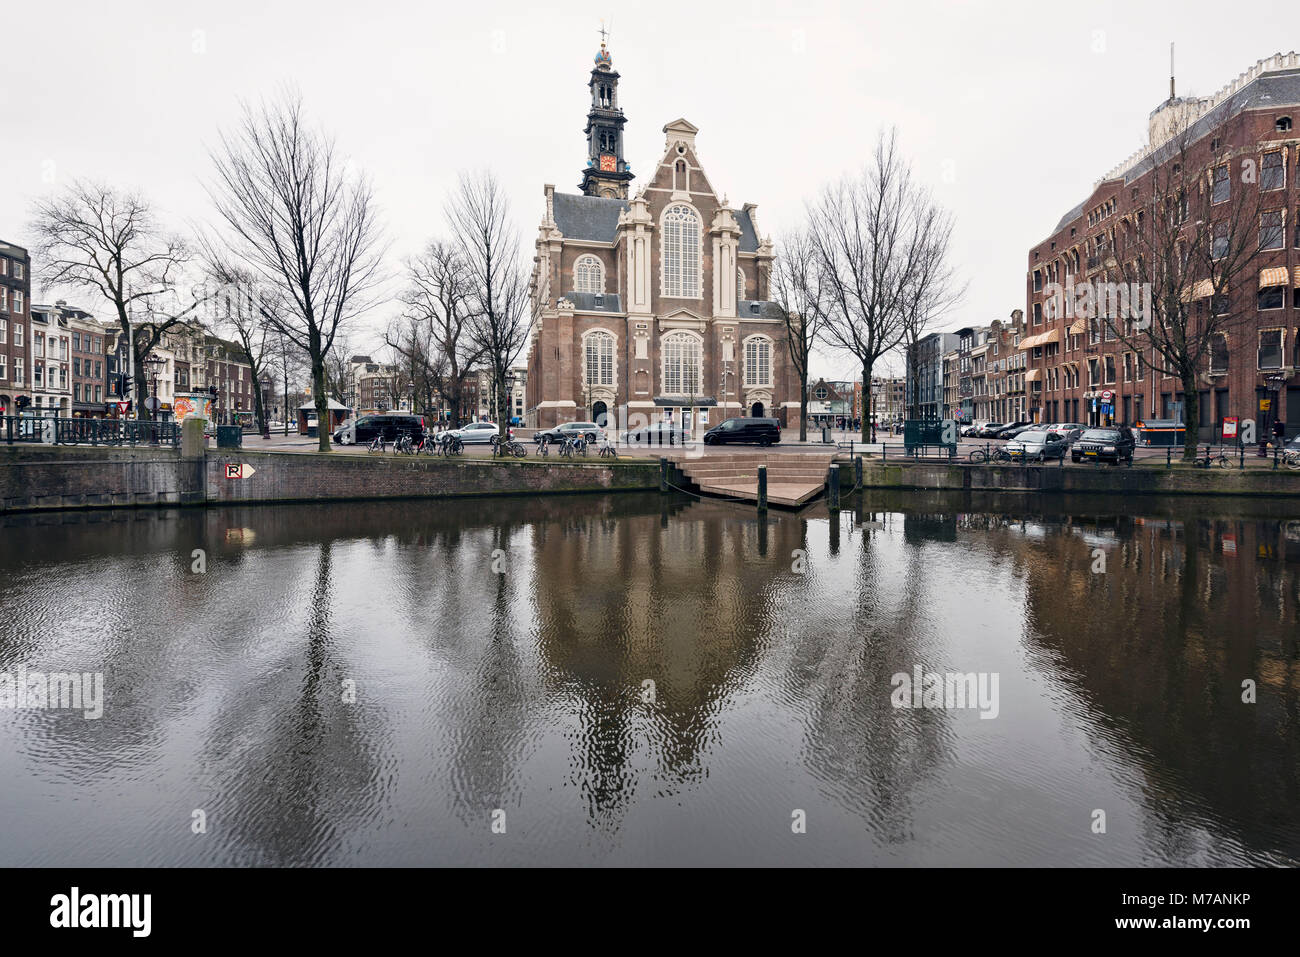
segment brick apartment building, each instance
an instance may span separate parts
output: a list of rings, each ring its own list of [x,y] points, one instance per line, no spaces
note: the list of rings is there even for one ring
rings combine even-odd
[[[81,314],[69,318],[72,362],[72,401],[71,408],[73,417],[90,417],[103,418],[106,414],[105,326]]]
[[[548,184],[530,288],[534,325],[527,358],[525,418],[531,428],[578,420],[611,421],[623,410],[646,420],[670,419],[698,433],[720,419],[740,414],[779,417],[787,427],[798,427],[800,384],[788,357],[781,315],[767,297],[773,244],[759,238],[754,204],[733,208],[715,190],[696,153],[697,128],[682,118],[665,125],[665,149],[639,194],[628,198],[632,171],[623,155],[624,113],[618,105],[618,76],[603,43],[589,78],[591,104],[587,123],[588,155],[578,195],[560,193]]]
[[[0,404],[4,409],[4,414],[16,414],[18,397],[31,398],[28,310],[30,303],[30,258],[26,249],[0,240]]]
[[[1224,416],[1256,419],[1266,429],[1271,415],[1280,411],[1290,436],[1300,430],[1300,217],[1300,194],[1296,187],[1300,142],[1293,124],[1300,119],[1300,56],[1291,52],[1262,60],[1214,96],[1202,99],[1170,98],[1150,114],[1148,146],[1102,178],[1087,199],[1061,217],[1052,234],[1029,250],[1026,294],[1028,327],[1017,348],[1028,353],[1028,412],[1035,421],[1132,424],[1140,420],[1180,418],[1185,399],[1180,378],[1165,374],[1153,351],[1135,352],[1106,322],[1052,314],[1050,287],[1098,281],[1123,258],[1135,222],[1140,228],[1153,177],[1183,176],[1194,191],[1189,201],[1206,210],[1216,231],[1215,206],[1240,197],[1259,202],[1258,246],[1249,277],[1212,303],[1207,279],[1186,291],[1196,310],[1230,309],[1231,331],[1217,339],[1197,383],[1202,442],[1218,437]],[[1171,147],[1177,129],[1179,150]]]

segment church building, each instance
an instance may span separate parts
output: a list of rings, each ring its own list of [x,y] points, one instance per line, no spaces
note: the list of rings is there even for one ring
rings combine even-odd
[[[733,208],[715,189],[697,157],[697,128],[683,118],[664,125],[665,149],[644,185],[633,194],[630,189],[634,174],[624,155],[625,116],[618,102],[619,76],[603,41],[589,79],[590,103],[586,126],[587,156],[576,195],[545,186],[545,212],[539,230],[530,287],[533,324],[527,359],[526,424],[542,429],[569,421],[597,421],[610,431],[666,419],[697,434],[731,416],[776,417],[787,427],[798,428],[798,376],[789,359],[781,313],[767,297],[774,250],[770,239],[760,239],[755,204]]]

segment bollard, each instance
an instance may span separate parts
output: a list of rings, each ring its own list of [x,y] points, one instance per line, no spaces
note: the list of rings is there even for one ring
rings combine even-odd
[[[766,512],[768,508],[767,481],[767,465],[759,465],[757,475],[757,510],[761,513]]]
[[[854,461],[855,487],[859,488],[862,486],[863,478],[863,463],[862,456],[858,455]]]
[[[660,467],[660,493],[668,493],[668,460],[662,456],[659,461]]]
[[[838,512],[840,508],[839,468],[837,466],[832,466],[829,471],[828,478],[828,507],[831,511]]]
[[[1166,465],[1167,469],[1172,467],[1171,466],[1172,461],[1171,456],[1172,450],[1172,446],[1166,446]]]

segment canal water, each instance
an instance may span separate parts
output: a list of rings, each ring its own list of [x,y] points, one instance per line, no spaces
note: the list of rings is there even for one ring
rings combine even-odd
[[[1266,502],[873,493],[832,519],[823,506],[759,519],[751,507],[650,494],[7,516],[0,528],[0,865],[417,865],[426,864],[1297,865],[1300,855],[1300,508]],[[79,711],[67,686],[32,705],[51,672],[89,676]],[[101,717],[86,716],[102,674]]]

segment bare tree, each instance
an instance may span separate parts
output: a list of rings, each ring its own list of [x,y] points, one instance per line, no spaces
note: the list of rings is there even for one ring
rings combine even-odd
[[[1102,281],[1085,284],[1075,295],[1069,312],[1087,321],[1090,346],[1104,339],[1118,339],[1155,377],[1170,374],[1179,380],[1184,400],[1184,462],[1195,459],[1200,427],[1199,391],[1221,358],[1224,373],[1230,334],[1246,326],[1257,308],[1255,274],[1261,248],[1285,249],[1281,204],[1274,225],[1265,218],[1252,157],[1216,160],[1212,154],[1197,151],[1205,146],[1185,121],[1177,124],[1170,139],[1147,160],[1148,169],[1130,184],[1132,207],[1114,226],[1090,239],[1090,264],[1099,268]],[[1050,308],[1057,311],[1065,305],[1054,296]],[[1230,105],[1222,108],[1226,117],[1235,112]]]
[[[38,275],[45,286],[95,291],[110,304],[124,338],[134,342],[135,390],[137,414],[147,418],[147,384],[143,362],[171,328],[194,314],[203,301],[192,291],[184,296],[179,292],[192,258],[186,242],[162,228],[150,203],[139,194],[123,192],[102,184],[77,180],[55,196],[36,202],[31,230],[36,237],[32,258],[42,263]]]
[[[494,413],[502,439],[507,430],[509,396],[505,381],[510,368],[528,341],[529,329],[527,284],[521,266],[518,234],[511,219],[508,201],[493,174],[485,172],[474,175],[462,175],[457,191],[446,207],[458,253],[463,260],[467,271],[470,340],[493,380]]]
[[[462,397],[474,365],[482,354],[482,347],[470,331],[474,310],[470,271],[459,244],[433,240],[423,252],[406,263],[406,287],[400,296],[404,309],[402,316],[391,323],[385,337],[386,344],[400,356],[410,375],[414,392],[432,409],[437,396],[446,400],[453,424],[460,424]]]
[[[910,167],[899,153],[895,130],[880,135],[873,158],[857,179],[847,178],[827,188],[809,210],[809,232],[818,258],[827,305],[824,328],[828,342],[852,355],[859,362],[867,407],[873,368],[882,356],[898,347],[906,335],[909,291],[917,288],[933,239],[924,227],[927,202],[912,183]],[[863,409],[862,441],[869,441],[871,424],[869,410]]]
[[[827,306],[817,249],[807,231],[796,231],[785,237],[779,246],[780,253],[775,262],[770,284],[771,299],[782,314],[790,360],[799,377],[800,401],[800,441],[807,441],[808,384],[810,359],[820,339]]]
[[[286,307],[273,318],[273,326],[306,354],[310,362],[320,450],[329,451],[330,441],[326,360],[342,327],[374,303],[383,251],[375,204],[367,179],[349,173],[330,139],[306,125],[301,97],[288,94],[276,102],[265,102],[258,108],[247,104],[237,128],[221,136],[220,147],[211,152],[216,174],[209,191],[226,236],[230,256],[270,289],[268,296]]]
[[[298,402],[301,396],[301,389],[291,390],[291,383],[300,384],[302,375],[307,371],[304,353],[297,349],[277,327],[271,326],[269,330],[269,364],[281,385],[281,407],[283,434],[288,435],[291,415],[296,416]]]
[[[250,271],[223,259],[219,251],[205,239],[203,243],[205,263],[210,285],[205,297],[217,332],[232,332],[251,370],[254,395],[254,409],[259,432],[269,439],[269,421],[261,387],[271,369],[277,317],[282,308],[282,301],[278,302],[270,297],[272,290],[259,287]]]

